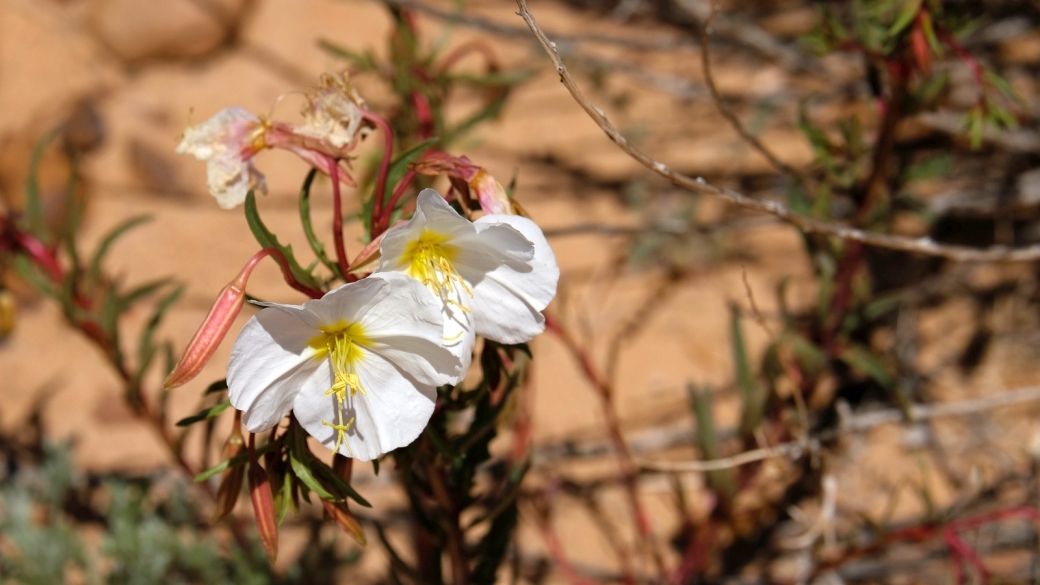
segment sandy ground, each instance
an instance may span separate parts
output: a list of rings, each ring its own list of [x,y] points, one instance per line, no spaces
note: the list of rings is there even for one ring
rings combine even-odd
[[[359,51],[383,51],[390,24],[380,4],[356,0],[258,0],[240,26],[236,42],[210,50],[188,0],[170,2],[171,19],[196,32],[203,57],[133,60],[151,39],[125,38],[110,32],[133,23],[132,1],[5,0],[0,6],[0,129],[6,160],[24,160],[33,142],[79,99],[89,98],[101,115],[106,137],[82,168],[90,187],[83,241],[90,250],[110,228],[133,215],[152,214],[154,221],[123,239],[109,257],[107,269],[133,283],[174,274],[188,288],[160,331],[182,347],[194,332],[214,296],[257,248],[240,212],[220,210],[205,191],[205,166],[172,150],[188,119],[198,121],[231,104],[265,113],[281,94],[302,89],[322,72],[343,67],[314,43],[320,37]],[[726,243],[747,257],[705,265],[674,287],[634,334],[627,334],[617,368],[618,407],[631,434],[690,425],[685,388],[688,383],[724,387],[731,379],[727,303],[748,304],[743,274],[764,314],[775,312],[773,289],[782,278],[792,277],[795,303],[811,300],[810,270],[794,231],[774,224],[756,228]],[[519,175],[517,197],[546,230],[588,222],[632,226],[641,216],[625,209],[608,184],[645,179],[644,171],[621,153],[579,109],[528,40],[492,40],[505,67],[538,64],[543,72],[518,90],[500,120],[482,127],[465,148],[458,149],[504,180]],[[45,420],[54,437],[75,439],[77,462],[91,469],[146,469],[166,463],[161,445],[121,406],[118,382],[86,340],[68,331],[54,305],[25,297],[19,309],[17,330],[0,348],[0,424],[7,428],[23,418],[35,402],[46,396]],[[632,92],[633,102],[623,110],[604,109],[620,127],[646,130],[645,144],[663,160],[689,174],[724,177],[768,168],[718,118],[708,100],[680,101],[665,93],[642,91],[639,81],[612,77],[606,94]],[[659,274],[616,266],[626,242],[598,234],[553,238],[562,271],[560,295],[551,308],[591,342],[597,359],[604,359],[607,339],[624,328],[655,288]],[[547,335],[535,340],[534,437],[537,445],[569,437],[602,437],[598,400],[561,344]],[[297,224],[296,191],[306,167],[286,153],[266,152],[256,162],[267,176],[270,194],[259,202],[265,222],[298,250],[306,248]],[[580,512],[564,511],[558,519],[561,538],[575,562],[599,563],[613,553]],[[788,81],[775,69],[725,61],[718,78],[722,90],[756,96],[782,90]],[[562,32],[644,33],[645,38],[674,34],[664,29],[626,29],[545,3],[532,5],[545,27]],[[847,471],[846,482],[890,485],[919,479],[917,463],[891,466],[891,450],[880,450]],[[231,344],[226,342],[196,381],[176,391],[171,400],[172,419],[195,412],[200,390],[223,374]],[[670,56],[638,53],[632,56],[662,72],[695,80],[700,77],[697,52],[685,50]],[[764,137],[793,164],[805,163],[811,154],[791,128],[767,124]],[[249,283],[254,295],[288,302],[302,300],[283,286],[275,266],[264,264]],[[950,381],[965,396],[984,388],[1037,382],[1030,374],[1009,379],[999,362],[970,384]],[[676,519],[667,517],[669,485],[646,485],[645,496],[665,535]],[[475,13],[514,26],[523,26],[511,2],[476,2]],[[376,111],[387,106],[387,90],[364,76],[357,83]],[[326,180],[316,191],[316,225],[331,225]],[[889,427],[863,439],[902,448],[903,432]],[[744,328],[755,356],[761,349],[767,333],[750,324]],[[697,212],[703,219],[722,218],[728,211],[706,201]],[[731,405],[720,405],[720,427],[732,426],[737,412]],[[479,33],[458,27],[449,42],[459,44]],[[589,53],[608,59],[621,49],[590,46]],[[443,23],[420,16],[421,26],[433,36]],[[1028,361],[1033,353],[1008,351],[1007,361]],[[537,549],[539,537],[526,525],[522,537]],[[351,225],[346,242],[356,251],[359,229]],[[290,96],[278,109],[291,114],[298,104]],[[956,318],[937,311],[932,320],[946,324]],[[147,316],[141,312],[127,327],[134,331]],[[1008,447],[1014,457],[1022,454],[1022,440]],[[905,513],[914,513],[920,505],[907,501]],[[695,492],[700,479],[689,477],[689,489]],[[17,165],[4,164],[8,176],[17,173]],[[568,173],[543,163],[555,159]],[[462,96],[458,114],[473,97]],[[233,331],[249,318],[246,310]],[[238,2],[222,2],[232,12]],[[1017,431],[1032,432],[1024,422]]]

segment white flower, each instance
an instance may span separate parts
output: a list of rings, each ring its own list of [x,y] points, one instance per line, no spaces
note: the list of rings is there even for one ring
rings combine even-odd
[[[511,344],[526,342],[545,330],[545,321],[542,312],[555,295],[560,271],[554,255],[540,228],[529,219],[515,215],[491,214],[472,222],[459,215],[435,190],[427,189],[419,194],[415,214],[405,225],[386,231],[381,244],[381,262],[375,273],[398,272],[408,274],[423,284],[440,299],[444,317],[444,343],[468,368],[475,334],[497,342]]]
[[[302,426],[326,446],[345,455],[366,461],[414,441],[433,414],[437,385],[456,383],[463,373],[461,362],[442,346],[442,319],[439,302],[414,280],[400,275],[389,274],[370,277],[328,292],[323,298],[298,305],[269,304],[246,324],[235,343],[228,368],[229,393],[232,405],[243,412],[243,424],[253,433],[274,427],[291,409]]]
[[[250,188],[266,192],[265,179],[252,164],[251,160],[254,155],[265,147],[264,137],[266,129],[259,117],[240,107],[230,107],[219,112],[203,123],[186,129],[175,152],[191,154],[198,160],[207,161],[207,179],[209,190],[222,208],[229,209],[243,202]]]

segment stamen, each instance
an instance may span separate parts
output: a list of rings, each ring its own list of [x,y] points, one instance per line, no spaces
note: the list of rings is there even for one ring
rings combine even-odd
[[[346,424],[342,424],[342,410],[337,408],[337,414],[340,421],[338,425],[328,421],[322,421],[323,425],[333,429],[336,431],[337,435],[334,451],[338,452],[341,445],[346,445],[349,457],[353,457],[353,454],[348,442],[346,440],[346,436],[356,419],[352,417]]]
[[[445,302],[469,313],[469,309],[449,297],[455,295],[460,289],[473,298],[473,292],[452,264],[451,259],[456,253],[455,247],[447,243],[450,238],[425,229],[419,238],[409,244],[403,259],[408,265],[408,272],[437,295]]]
[[[326,341],[326,346],[334,376],[334,381],[332,387],[326,391],[325,396],[335,394],[338,402],[342,405],[345,400],[348,390],[351,397],[356,396],[359,391],[365,397],[367,393],[361,385],[359,378],[354,370],[353,364],[360,356],[359,349],[355,341],[348,331],[342,331],[329,336]]]

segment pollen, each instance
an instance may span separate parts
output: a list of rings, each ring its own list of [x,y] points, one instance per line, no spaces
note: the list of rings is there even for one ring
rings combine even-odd
[[[419,238],[408,243],[401,262],[407,266],[407,273],[427,287],[445,302],[457,307],[465,312],[470,310],[449,297],[457,295],[460,290],[472,297],[473,293],[453,265],[453,261],[458,253],[458,249],[450,243],[450,236],[424,228]]]

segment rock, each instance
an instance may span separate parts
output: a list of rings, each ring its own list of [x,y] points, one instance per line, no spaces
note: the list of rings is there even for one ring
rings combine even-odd
[[[243,0],[166,0],[159,2],[144,0],[95,0],[88,13],[90,27],[98,40],[124,61],[135,62],[152,59],[196,58],[203,56],[219,47],[235,29],[247,2]]]

